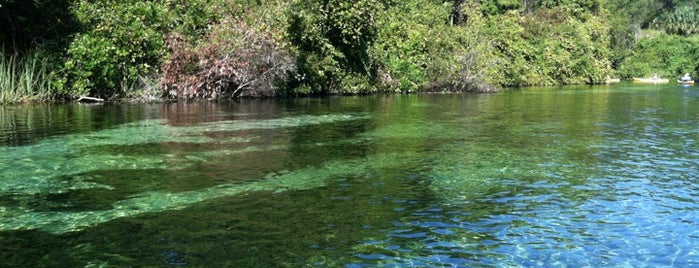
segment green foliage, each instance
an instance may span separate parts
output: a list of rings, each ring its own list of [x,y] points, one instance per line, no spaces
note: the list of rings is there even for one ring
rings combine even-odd
[[[429,41],[439,42],[446,41],[442,37],[449,35],[442,30],[448,30],[445,20],[451,10],[449,6],[441,5],[436,5],[430,0],[402,2],[391,8],[379,19],[379,36],[378,41],[372,50],[373,56],[377,61],[382,63],[380,74],[383,87],[404,91],[416,91],[427,86],[430,81],[428,70],[431,66],[431,57],[437,45]]]
[[[377,41],[371,51],[373,60],[380,64],[378,86],[386,90],[408,92],[424,90],[443,90],[452,91],[473,90],[481,86],[483,77],[479,68],[474,68],[479,62],[481,52],[475,53],[472,44],[480,40],[477,35],[468,35],[474,31],[468,31],[466,27],[451,26],[448,20],[451,10],[451,6],[428,0],[398,2],[381,16],[378,24],[379,32]]]
[[[682,6],[675,9],[672,13],[668,13],[663,16],[660,20],[661,26],[666,32],[671,34],[686,35],[684,36],[699,33],[699,9],[695,6]]]
[[[641,39],[635,48],[633,54],[626,58],[620,68],[619,72],[621,76],[626,78],[637,77],[647,77],[656,72],[663,77],[676,77],[688,72],[693,76],[699,76],[699,37],[695,36],[691,37],[684,37],[673,35],[661,35],[653,38],[647,38]]]
[[[610,60],[613,69],[618,69],[622,61],[631,54],[631,49],[636,45],[636,30],[627,17],[612,15],[607,17],[607,21],[610,26],[610,54],[611,52]]]
[[[612,15],[616,17],[622,17],[627,19],[631,27],[637,29],[653,29],[664,26],[660,26],[666,18],[674,16],[672,13],[678,12],[676,8],[681,8],[689,6],[693,7],[697,5],[695,0],[619,0],[611,1],[607,0],[605,4],[606,8],[612,11]]]
[[[71,96],[92,95],[107,97],[121,95],[136,86],[139,78],[155,74],[161,65],[161,60],[166,52],[163,37],[166,33],[177,30],[192,38],[197,37],[202,34],[210,23],[214,22],[227,12],[225,4],[203,0],[191,1],[184,5],[176,0],[144,1],[119,1],[113,0],[93,1],[79,0],[75,5],[74,12],[84,30],[75,37],[68,50],[69,59],[64,64],[65,77],[61,82],[67,86],[61,92]]]
[[[570,10],[564,7],[550,8],[540,8],[532,15],[522,15],[517,12],[509,12],[502,16],[489,17],[487,33],[492,40],[499,62],[502,74],[498,78],[501,86],[515,86],[600,83],[611,71],[609,26],[599,17],[588,13],[579,13],[575,10]]]
[[[541,9],[564,8],[571,11],[575,11],[575,15],[583,14],[588,12],[595,13],[599,12],[602,8],[603,2],[602,0],[479,0],[479,9],[486,15],[501,15],[510,11],[521,11],[526,14],[534,12]]]
[[[50,99],[52,88],[50,74],[47,68],[45,57],[40,52],[31,52],[22,58],[14,56],[8,56],[3,51],[0,55],[0,104],[30,101],[44,101]]]
[[[154,72],[159,64],[159,59],[163,52],[164,45],[160,31],[167,23],[163,18],[167,17],[167,11],[165,7],[152,1],[78,1],[75,12],[77,17],[86,30],[75,38],[68,49],[69,58],[64,65],[67,81],[71,88],[66,88],[64,93],[77,96],[82,95],[110,96],[119,95],[118,89],[127,87],[135,82],[139,75]]]
[[[289,14],[288,34],[290,42],[296,47],[299,72],[297,79],[297,86],[303,90],[294,93],[304,93],[308,91],[315,93],[328,93],[350,91],[350,93],[357,93],[369,88],[373,70],[373,65],[369,57],[369,49],[375,41],[377,32],[376,20],[385,8],[385,3],[381,1],[360,0],[356,1],[328,0],[318,0],[306,1],[296,0],[291,3]]]
[[[38,47],[52,50],[41,68],[54,68],[52,86],[63,96],[72,97],[86,95],[102,97],[144,95],[137,92],[146,86],[149,96],[161,95],[210,98],[219,97],[349,93],[353,94],[383,91],[484,91],[496,86],[515,86],[598,83],[618,67],[623,77],[638,76],[657,71],[669,76],[695,69],[693,38],[666,38],[662,40],[645,40],[640,28],[662,29],[673,35],[690,36],[698,31],[699,12],[692,0],[624,0],[614,1],[592,0],[492,0],[468,1],[414,0],[405,1],[333,0],[290,1],[164,0],[78,0],[32,1],[0,0],[0,40],[3,46],[20,54]],[[644,62],[641,58],[653,58],[655,62]],[[169,46],[165,38],[176,43]]]
[[[591,12],[597,11],[601,3],[601,0],[539,0],[539,7],[544,8],[567,7],[575,7],[584,9]]]
[[[511,10],[518,10],[522,8],[523,1],[515,0],[484,0],[480,1],[479,8],[481,12],[485,15],[500,15],[505,13]]]
[[[167,96],[181,99],[200,98],[214,99],[223,98],[274,96],[283,92],[290,76],[294,74],[295,63],[291,55],[290,46],[285,40],[285,13],[286,3],[270,1],[264,3],[257,1],[238,2],[232,8],[232,15],[212,24],[200,37],[190,38],[179,30],[167,34],[168,55],[161,69],[160,86]]]

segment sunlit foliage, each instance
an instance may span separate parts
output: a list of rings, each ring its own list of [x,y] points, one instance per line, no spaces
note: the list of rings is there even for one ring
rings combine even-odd
[[[693,0],[674,0],[607,1],[599,0],[465,0],[355,1],[332,0],[292,1],[159,0],[137,1],[98,0],[27,1],[1,0],[0,8],[0,43],[9,57],[35,50],[48,51],[45,62],[55,97],[74,98],[85,95],[107,98],[135,98],[146,95],[150,98],[227,98],[232,97],[319,94],[359,94],[375,92],[456,91],[486,91],[499,87],[539,85],[600,83],[604,77],[620,72],[628,76],[655,69],[662,73],[671,74],[681,69],[697,69],[690,60],[670,60],[671,64],[646,68],[636,61],[640,52],[662,55],[664,46],[648,45],[648,30],[686,37],[690,40],[670,38],[680,43],[690,42],[699,29],[699,13]],[[691,47],[673,51],[681,58],[690,59],[694,57]]]
[[[293,1],[289,10],[289,20],[288,29],[289,39],[295,48],[299,71],[295,81],[294,93],[338,93],[346,91],[356,93],[369,91],[371,82],[375,67],[369,56],[369,49],[376,40],[378,29],[376,24],[379,16],[384,10],[387,5],[386,1],[371,1],[367,0],[353,1],[344,1],[338,0],[322,1],[314,0],[312,1]]]
[[[699,15],[697,7],[687,6],[682,6],[677,8],[671,13],[666,14],[660,18],[661,28],[665,30],[666,32],[671,34],[688,35],[694,34],[699,32]]]
[[[672,78],[680,76],[685,73],[689,73],[693,76],[699,76],[699,38],[695,36],[689,38],[673,35],[660,35],[656,37],[641,39],[631,55],[625,59],[619,70],[621,76],[627,78],[649,76],[657,72],[660,76]]]
[[[491,89],[487,79],[489,52],[486,41],[479,30],[483,28],[473,26],[481,22],[471,10],[472,5],[462,5],[462,13],[467,20],[460,25],[452,25],[448,19],[452,7],[436,1],[422,0],[397,3],[386,12],[379,20],[379,38],[372,50],[372,56],[379,65],[378,76],[378,87],[393,91],[486,91]]]
[[[24,56],[7,56],[3,53],[0,53],[0,104],[33,101],[45,101],[50,99],[52,92],[52,86],[50,82],[50,74],[47,68],[46,60],[40,52],[31,52]]]
[[[92,95],[108,97],[121,95],[125,92],[139,86],[139,79],[156,75],[165,54],[164,34],[177,29],[181,30],[189,36],[198,36],[212,23],[218,21],[227,9],[223,5],[203,0],[188,2],[186,6],[176,1],[168,0],[154,1],[76,1],[74,8],[74,13],[83,29],[73,40],[68,49],[68,58],[64,63],[65,75],[63,93],[67,95]]]
[[[541,8],[530,15],[512,11],[500,16],[490,16],[486,24],[487,32],[492,40],[492,44],[500,60],[501,73],[498,80],[504,86],[552,85],[557,84],[588,84],[601,82],[603,77],[611,72],[609,27],[603,19],[590,13],[577,14],[565,7],[555,7],[553,8]]]

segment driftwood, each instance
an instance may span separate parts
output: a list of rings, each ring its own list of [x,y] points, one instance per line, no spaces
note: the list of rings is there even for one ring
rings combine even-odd
[[[77,101],[78,102],[84,101],[97,102],[104,102],[104,99],[92,97],[81,96]]]

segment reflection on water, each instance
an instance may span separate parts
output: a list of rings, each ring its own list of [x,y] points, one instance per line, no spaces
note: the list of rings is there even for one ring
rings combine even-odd
[[[318,266],[322,267],[429,266],[547,266],[676,266],[699,266],[697,182],[699,99],[684,88],[668,85],[651,87],[624,84],[607,87],[522,90],[492,95],[421,95],[249,101],[234,103],[187,103],[155,105],[3,107],[1,131],[6,137],[0,150],[0,259],[11,266]]]

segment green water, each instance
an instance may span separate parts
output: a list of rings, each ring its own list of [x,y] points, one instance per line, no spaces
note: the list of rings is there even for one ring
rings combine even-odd
[[[670,85],[620,85],[598,87],[539,88],[484,95],[391,95],[280,100],[245,100],[229,103],[208,103],[2,106],[0,117],[0,266],[100,267],[145,266],[212,267],[353,267],[594,266],[699,266],[699,203],[694,201],[699,194],[699,144],[699,88]]]

